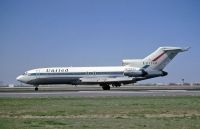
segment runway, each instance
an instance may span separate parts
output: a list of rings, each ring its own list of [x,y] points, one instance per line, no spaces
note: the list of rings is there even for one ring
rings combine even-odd
[[[24,98],[41,97],[95,97],[112,96],[200,96],[200,91],[196,90],[195,91],[179,90],[148,90],[144,91],[63,91],[65,92],[57,91],[42,91],[34,92],[36,91],[30,92],[0,92],[0,97],[12,97],[17,98],[15,97]]]

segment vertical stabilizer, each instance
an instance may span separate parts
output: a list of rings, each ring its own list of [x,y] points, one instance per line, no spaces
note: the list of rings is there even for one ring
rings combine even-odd
[[[189,50],[189,48],[184,49],[179,47],[159,47],[158,49],[151,54],[145,58],[143,60],[145,65],[146,62],[148,64],[149,62],[150,66],[148,69],[159,70],[163,70],[168,63],[180,52],[183,52]]]

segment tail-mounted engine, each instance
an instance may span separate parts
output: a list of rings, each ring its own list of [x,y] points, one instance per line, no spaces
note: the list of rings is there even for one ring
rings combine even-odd
[[[141,77],[142,75],[142,77],[147,75],[148,73],[143,69],[131,68],[133,69],[126,69],[124,72],[125,77],[126,76],[133,77]]]
[[[168,75],[168,73],[164,71],[153,70],[149,70],[147,71],[143,69],[128,69],[124,71],[124,75],[126,76],[133,77],[155,77],[153,76],[157,77],[160,76],[164,76]]]

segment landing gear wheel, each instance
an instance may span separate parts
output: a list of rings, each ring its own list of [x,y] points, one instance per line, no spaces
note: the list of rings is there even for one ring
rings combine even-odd
[[[110,90],[110,86],[108,85],[102,85],[102,89],[105,90]]]
[[[35,91],[38,91],[38,87],[35,87]]]

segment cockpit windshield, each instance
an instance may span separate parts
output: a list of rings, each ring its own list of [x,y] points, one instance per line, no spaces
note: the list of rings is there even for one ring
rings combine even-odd
[[[27,75],[27,72],[26,72],[22,75]]]

